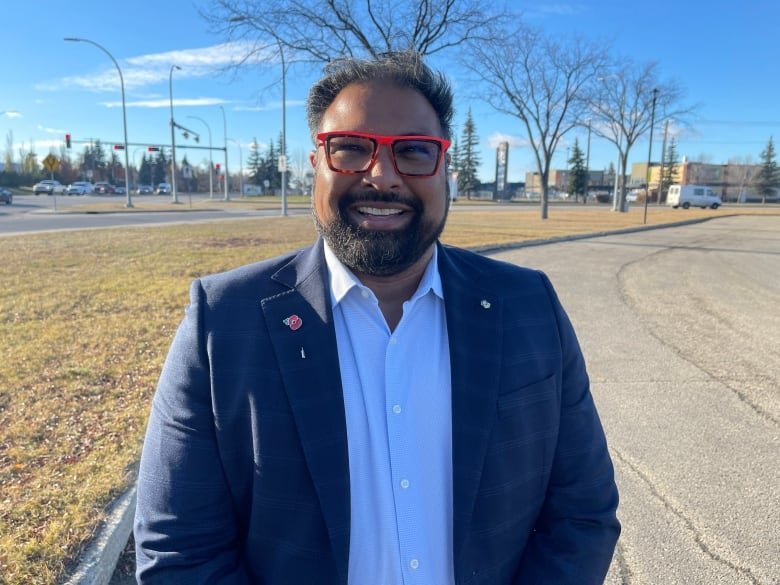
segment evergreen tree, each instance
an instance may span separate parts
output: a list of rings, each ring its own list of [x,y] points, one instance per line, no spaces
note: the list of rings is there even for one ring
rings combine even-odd
[[[472,194],[479,187],[478,170],[481,163],[480,156],[478,149],[479,143],[479,139],[473,119],[471,109],[469,109],[466,121],[463,128],[462,141],[460,145],[459,156],[459,167],[458,183],[459,191],[466,193],[468,199],[470,199]]]
[[[116,151],[112,149],[110,152],[110,159],[108,163],[108,175],[109,173],[111,183],[115,185],[118,176],[117,167],[122,167],[121,163],[118,156],[117,157]]]
[[[677,170],[678,161],[678,157],[676,145],[676,139],[672,136],[666,150],[662,155],[663,165],[663,172],[660,179],[661,183],[659,187],[659,203],[666,200],[669,188],[674,182]]]
[[[575,138],[575,142],[568,161],[569,167],[569,174],[568,189],[570,194],[574,194],[576,201],[581,194],[584,202],[582,203],[587,203],[587,184],[588,182],[587,171],[585,167],[584,155],[578,144],[578,139]]]
[[[247,166],[249,170],[249,178],[252,184],[259,186],[263,185],[263,162],[260,151],[260,147],[255,137],[250,147],[250,154],[247,162]]]
[[[780,169],[778,169],[775,150],[772,136],[770,138],[766,148],[761,154],[761,167],[756,177],[754,184],[757,192],[762,198],[762,204],[766,204],[766,197],[775,195],[776,190],[780,187]]]
[[[151,156],[147,157],[145,152],[142,157],[141,162],[139,167],[138,178],[138,183],[144,185],[153,185],[153,180],[152,173],[153,161]]]
[[[278,176],[277,182],[280,189],[281,187],[281,173],[279,170],[279,158],[284,154],[287,166],[286,178],[288,183],[285,188],[289,187],[290,171],[289,173],[290,161],[288,154],[287,145],[283,139],[283,134],[280,132],[277,144],[277,155],[275,167],[275,170]]]
[[[270,140],[268,149],[264,158],[263,159],[263,181],[267,180],[272,194],[281,187],[280,175],[277,170],[278,164],[276,147],[273,140]]]
[[[157,185],[160,183],[165,182],[170,165],[170,160],[165,155],[162,150],[158,152],[153,164],[152,179],[152,186]]]
[[[450,161],[449,168],[450,172],[459,172],[461,168],[461,164],[460,159],[461,159],[458,138],[454,136],[453,143],[449,151],[450,157]]]

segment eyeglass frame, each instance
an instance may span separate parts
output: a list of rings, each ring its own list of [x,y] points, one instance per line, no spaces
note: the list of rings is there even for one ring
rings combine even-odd
[[[323,146],[327,163],[330,170],[340,174],[360,174],[368,172],[372,169],[377,160],[380,146],[389,146],[391,157],[395,171],[401,176],[415,178],[429,178],[436,175],[441,165],[443,159],[452,142],[445,138],[429,135],[384,135],[372,133],[343,131],[320,132],[316,136],[318,142],[316,147]],[[434,170],[430,173],[421,175],[404,173],[399,170],[395,153],[392,147],[397,141],[417,140],[436,143],[440,150]],[[352,170],[338,169],[332,164],[331,157],[327,144],[327,140],[334,137],[351,137],[368,139],[374,143],[374,149],[371,157],[365,168],[361,170]]]

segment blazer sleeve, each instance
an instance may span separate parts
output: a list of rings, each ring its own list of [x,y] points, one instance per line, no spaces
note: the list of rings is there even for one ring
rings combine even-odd
[[[513,582],[517,585],[579,585],[600,584],[604,581],[620,531],[620,525],[616,516],[618,494],[605,436],[590,391],[584,360],[572,326],[546,276],[542,276],[552,303],[558,326],[562,353],[560,429],[545,500]]]
[[[165,363],[153,402],[140,463],[137,504],[134,528],[137,562],[136,576],[139,584],[173,584],[212,583],[224,585],[247,585],[250,581],[242,562],[239,530],[217,445],[211,397],[210,373],[204,328],[205,294],[200,281],[194,281],[190,291],[190,304],[176,334]]]

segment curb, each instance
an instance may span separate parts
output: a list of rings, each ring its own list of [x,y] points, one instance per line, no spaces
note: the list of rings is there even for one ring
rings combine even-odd
[[[136,486],[134,485],[125,492],[111,505],[108,516],[99,533],[81,557],[77,568],[64,585],[108,585],[116,567],[117,562],[129,539],[132,529],[136,503]]]
[[[728,217],[724,216],[708,217],[684,220],[670,223],[634,226],[612,230],[608,230],[561,236],[556,236],[511,243],[469,248],[472,251],[482,255],[488,255],[521,248],[528,247],[602,237],[677,227],[696,224],[705,222],[722,217]]]

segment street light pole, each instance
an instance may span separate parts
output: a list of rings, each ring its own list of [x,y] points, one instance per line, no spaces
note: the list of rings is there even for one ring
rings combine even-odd
[[[220,108],[222,112],[223,120],[224,142],[225,167],[224,171],[225,175],[224,186],[224,200],[227,201],[229,200],[229,188],[228,183],[229,179],[228,166],[227,132],[226,127],[226,117],[224,107],[220,104]]]
[[[181,70],[180,66],[174,64],[170,66],[169,79],[170,116],[172,152],[171,165],[171,181],[172,203],[178,203],[177,187],[176,180],[176,160],[175,137],[175,127],[172,92],[172,77],[174,69]]]
[[[590,177],[589,166],[590,151],[591,143],[591,131],[592,119],[588,119],[588,133],[586,155],[586,185],[585,190],[584,199],[583,203],[587,203],[587,200],[589,192]]]
[[[288,215],[286,193],[287,171],[286,142],[286,65],[282,43],[277,39],[282,67],[282,135],[280,159],[281,181],[281,193],[282,207],[281,212],[282,216]]]
[[[647,216],[648,201],[650,196],[651,156],[652,156],[653,131],[654,127],[656,102],[659,89],[654,88],[652,102],[649,142],[648,157],[646,173],[646,192],[644,204],[643,224],[646,224]],[[659,190],[659,198],[660,196],[660,188]]]
[[[105,53],[113,62],[119,74],[122,103],[123,125],[124,139],[125,169],[126,207],[131,209],[133,206],[129,183],[129,158],[127,133],[126,106],[124,84],[122,72],[116,60],[113,56],[106,48],[94,41],[88,39],[72,37],[68,37],[63,40],[73,42],[84,42],[93,45]]]
[[[213,174],[214,170],[212,150],[212,137],[210,127],[203,119],[196,116],[188,116],[186,117],[198,120],[204,124],[208,130],[209,142],[210,170],[209,168],[209,198],[213,200]]]

